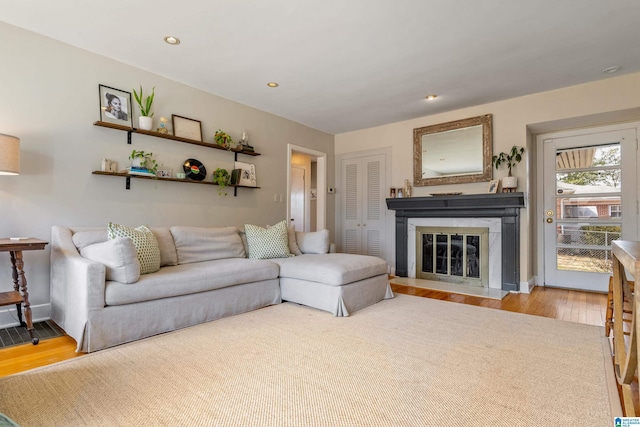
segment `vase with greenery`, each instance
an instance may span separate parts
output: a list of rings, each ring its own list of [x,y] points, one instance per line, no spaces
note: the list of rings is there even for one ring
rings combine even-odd
[[[522,161],[522,156],[525,150],[524,148],[514,145],[508,153],[502,152],[492,157],[492,163],[497,170],[503,163],[508,169],[508,176],[502,179],[502,187],[506,189],[517,187],[517,177],[512,177],[512,168]]]
[[[133,150],[129,157],[132,163],[132,167],[146,168],[150,173],[156,174],[158,165],[156,161],[152,159],[153,153],[148,153],[141,151]]]
[[[134,87],[133,91],[134,97],[138,106],[140,111],[139,124],[139,128],[145,130],[151,130],[153,125],[152,118],[154,114],[151,110],[155,95],[155,87],[152,88],[152,93],[145,98],[143,94],[143,90],[141,85],[138,93]]]
[[[231,136],[225,132],[219,129],[218,129],[215,134],[214,136],[214,140],[216,144],[229,150],[232,148],[235,143],[234,142]]]
[[[213,182],[219,186],[217,190],[219,196],[227,195],[225,188],[229,183],[230,177],[228,170],[221,168],[217,168],[213,173]]]

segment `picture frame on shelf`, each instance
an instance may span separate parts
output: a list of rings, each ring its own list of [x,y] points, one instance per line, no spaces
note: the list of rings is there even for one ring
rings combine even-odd
[[[499,188],[499,185],[500,181],[498,180],[491,180],[489,183],[488,191],[486,192],[491,193],[497,193]]]
[[[156,172],[156,176],[162,178],[172,178],[172,169],[168,167],[162,165],[158,167]]]
[[[131,93],[105,85],[99,84],[99,95],[100,121],[124,126],[133,127],[131,110],[132,102]]]
[[[201,121],[173,114],[172,115],[172,122],[173,132],[174,136],[198,141],[202,141],[202,132]]]
[[[240,176],[242,172],[242,170],[240,169],[234,169],[231,171],[230,178],[230,185],[239,185],[240,180]]]
[[[254,164],[245,163],[236,161],[234,164],[234,169],[241,169],[238,185],[250,187],[256,187],[257,185],[256,173]]]

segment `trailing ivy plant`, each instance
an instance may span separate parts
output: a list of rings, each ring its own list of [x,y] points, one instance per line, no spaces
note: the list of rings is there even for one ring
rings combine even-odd
[[[143,167],[147,169],[154,174],[156,174],[158,165],[156,161],[152,159],[153,153],[146,153],[145,151],[141,151],[133,150],[128,159],[133,160],[137,158],[141,159],[140,163],[141,167]]]
[[[234,142],[231,136],[225,132],[219,129],[218,129],[214,135],[214,139],[216,144],[230,150],[235,143]]]
[[[229,172],[225,169],[221,168],[217,168],[213,173],[213,182],[219,186],[217,190],[219,196],[226,196],[227,194],[225,187],[229,184],[230,176]]]

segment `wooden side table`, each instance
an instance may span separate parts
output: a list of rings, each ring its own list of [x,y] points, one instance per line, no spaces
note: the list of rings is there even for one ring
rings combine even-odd
[[[39,339],[33,336],[33,330],[32,315],[28,297],[27,282],[24,271],[24,265],[22,251],[33,250],[44,250],[48,242],[33,238],[14,240],[7,238],[0,238],[0,252],[9,252],[12,266],[12,275],[14,287],[14,291],[4,292],[0,292],[0,306],[7,305],[16,304],[19,321],[21,325],[26,327],[30,335],[33,345],[38,344]],[[22,312],[21,305],[23,306],[26,323],[22,321]]]

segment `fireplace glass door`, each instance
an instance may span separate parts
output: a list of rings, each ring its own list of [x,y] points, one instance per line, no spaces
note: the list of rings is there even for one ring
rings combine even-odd
[[[488,228],[482,228],[452,227],[448,228],[436,227],[416,227],[417,248],[416,278],[451,282],[479,286],[488,286]]]

